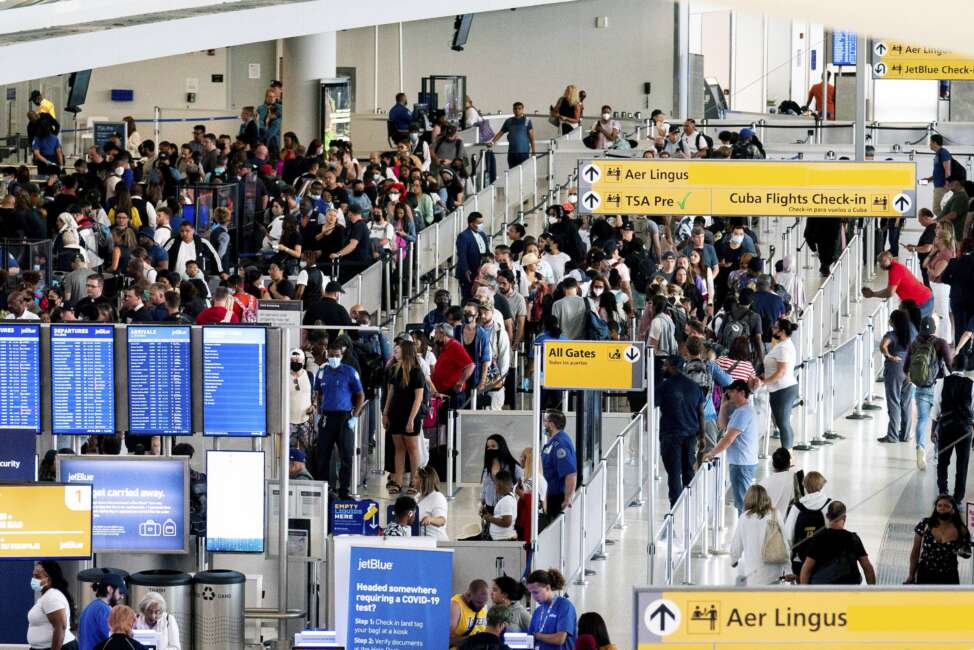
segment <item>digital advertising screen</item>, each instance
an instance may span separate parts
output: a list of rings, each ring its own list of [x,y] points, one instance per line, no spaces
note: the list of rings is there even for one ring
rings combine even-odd
[[[89,484],[93,486],[92,508],[93,514],[93,551],[98,552],[141,553],[185,553],[188,549],[188,464],[186,460],[155,457],[59,456],[59,480],[71,484]]]
[[[57,435],[64,434],[115,434],[114,335],[113,326],[80,324],[68,325],[51,325],[51,348],[52,432]]]
[[[265,460],[263,452],[208,450],[206,459],[207,495],[206,523],[207,527],[206,548],[207,552],[238,553],[263,553],[265,549],[265,503],[264,492]]]
[[[1,324],[0,329],[0,430],[13,430],[28,431],[36,433],[40,431],[40,324]]]
[[[203,332],[203,435],[252,437],[267,435],[266,329],[258,327],[204,327]]]
[[[22,484],[0,484],[0,559],[29,559],[40,558],[63,559],[89,559],[92,553],[92,488],[88,485],[67,485],[55,483],[26,483]]]
[[[191,356],[190,326],[139,326],[131,325],[127,329],[128,371],[129,432],[139,435],[192,435]]]

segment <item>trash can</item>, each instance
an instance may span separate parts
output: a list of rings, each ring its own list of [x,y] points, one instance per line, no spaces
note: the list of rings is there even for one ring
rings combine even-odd
[[[193,580],[194,622],[194,643],[196,648],[208,650],[241,650],[244,646],[244,636],[245,578],[244,574],[230,570],[212,570],[197,573]]]
[[[189,574],[174,570],[159,569],[143,571],[132,574],[127,578],[128,596],[128,604],[137,611],[142,598],[149,592],[158,592],[164,599],[167,606],[166,611],[175,618],[179,631],[179,639],[182,650],[192,650],[192,620],[192,578]]]
[[[113,574],[119,575],[125,580],[129,575],[126,571],[119,569],[104,567],[102,568],[92,568],[83,570],[78,573],[78,592],[75,601],[78,604],[76,608],[79,613],[89,604],[95,599],[93,587],[104,575]]]

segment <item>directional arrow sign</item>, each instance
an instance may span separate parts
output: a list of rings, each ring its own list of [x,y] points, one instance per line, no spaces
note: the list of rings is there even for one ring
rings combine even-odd
[[[598,167],[590,164],[591,165],[586,166],[582,173],[583,178],[591,183],[598,181],[601,176],[601,173]]]
[[[601,203],[601,198],[597,192],[591,191],[585,194],[582,199],[582,202],[584,206],[591,210],[597,209]]]
[[[912,205],[912,200],[907,194],[901,193],[896,196],[893,201],[893,206],[900,214],[904,214],[909,211]]]
[[[670,600],[664,599],[658,599],[652,603],[645,611],[645,623],[650,632],[660,637],[664,637],[674,633],[679,627],[681,619],[680,610],[678,606]]]
[[[624,353],[625,359],[631,363],[636,363],[640,359],[641,355],[640,351],[637,347],[633,346],[629,346]]]
[[[887,71],[887,67],[885,63],[879,62],[873,68],[875,76],[882,77],[886,75]]]
[[[878,56],[882,57],[888,50],[888,48],[884,42],[880,41],[874,45],[874,53]]]

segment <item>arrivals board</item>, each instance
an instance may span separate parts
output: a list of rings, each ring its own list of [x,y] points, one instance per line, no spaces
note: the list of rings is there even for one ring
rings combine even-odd
[[[55,435],[66,434],[115,434],[114,331],[111,325],[78,324],[66,325],[56,324],[51,326],[51,353],[52,431]]]
[[[267,413],[266,330],[259,327],[224,327],[217,326],[203,328],[203,431],[205,435],[226,436],[263,436],[267,434]]]
[[[129,432],[140,435],[192,435],[191,355],[190,326],[155,326],[131,325],[127,328],[128,346],[128,376]]]
[[[40,428],[40,324],[6,324],[0,325],[0,430],[15,430],[39,432]]]

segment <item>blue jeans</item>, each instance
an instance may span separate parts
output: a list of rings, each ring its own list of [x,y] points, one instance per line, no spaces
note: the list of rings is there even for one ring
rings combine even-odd
[[[738,514],[742,514],[745,494],[753,482],[757,467],[757,465],[741,465],[729,464],[730,474],[729,473],[731,491]]]
[[[780,447],[786,449],[792,449],[794,434],[791,422],[791,415],[795,400],[798,395],[798,384],[775,391],[769,393],[770,406],[773,420],[780,434]]]
[[[930,413],[933,405],[934,397],[934,386],[926,387],[916,386],[914,395],[914,399],[917,409],[917,420],[915,436],[916,438],[916,446],[919,450],[925,448],[925,444],[930,424]]]
[[[918,306],[922,317],[932,316],[934,311],[935,302],[933,296],[927,301]]]

